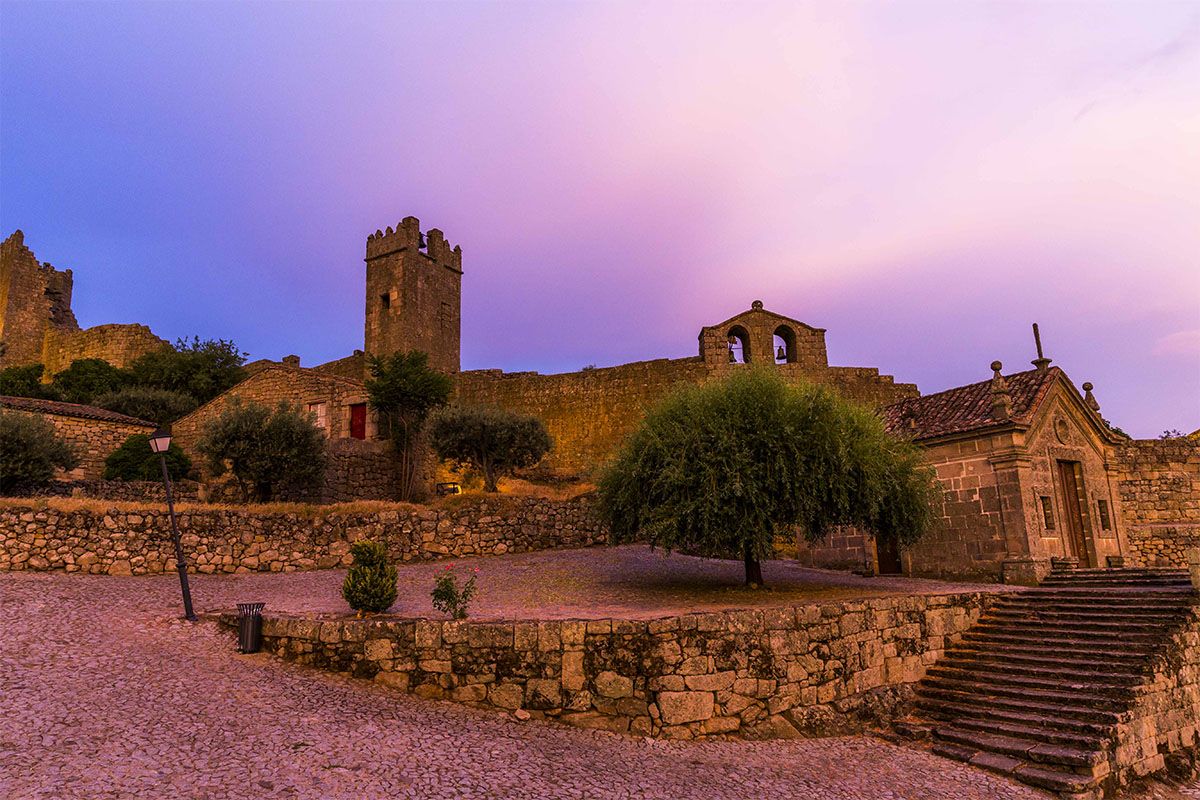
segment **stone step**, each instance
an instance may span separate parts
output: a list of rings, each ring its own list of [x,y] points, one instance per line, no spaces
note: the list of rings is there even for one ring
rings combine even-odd
[[[1023,711],[1050,717],[1073,719],[1105,725],[1114,725],[1124,720],[1128,715],[1124,713],[1045,699],[1038,699],[1031,696],[1018,697],[1012,696],[980,695],[976,693],[929,685],[922,683],[917,688],[918,695],[935,701],[939,700],[959,704]]]
[[[1024,761],[1068,767],[1081,774],[1091,777],[1097,777],[1092,770],[1106,760],[1106,754],[1100,750],[1072,747],[1067,745],[1046,743],[1035,739],[964,729],[952,725],[935,728],[933,734],[937,738],[974,748],[1008,755]]]
[[[940,667],[979,671],[996,674],[1015,674],[1034,678],[1055,679],[1067,674],[1080,681],[1110,682],[1114,685],[1135,686],[1145,679],[1147,671],[1128,665],[1115,664],[1110,661],[1064,661],[1052,655],[1038,655],[1022,658],[993,653],[957,650],[937,663],[934,668]]]
[[[961,640],[964,644],[1001,650],[1005,648],[1022,648],[1028,650],[1041,650],[1076,658],[1100,657],[1125,662],[1139,662],[1151,658],[1156,646],[1142,642],[1115,643],[1111,641],[1105,641],[1030,633],[994,633],[986,631],[972,632],[965,634]]]
[[[1052,689],[1028,686],[1007,685],[992,681],[963,680],[941,676],[932,676],[927,682],[929,687],[964,692],[986,698],[1010,698],[1025,699],[1092,708],[1104,708],[1114,705],[1120,698],[1107,693],[1071,689],[1064,687]]]
[[[1156,645],[1169,636],[1169,627],[1158,630],[1142,626],[1096,623],[1087,623],[1020,620],[989,617],[970,630],[974,633],[1018,634],[1023,635],[1050,635],[1068,638],[1101,642],[1132,642]]]
[[[1098,785],[1098,780],[1069,770],[1030,764],[1017,759],[947,742],[936,742],[931,749],[935,754],[970,764],[1040,788],[1044,788],[1065,795],[1078,795],[1092,791]]]
[[[994,609],[987,615],[987,619],[1002,620],[1016,620],[1034,623],[1068,623],[1087,628],[1097,625],[1103,628],[1121,626],[1145,626],[1155,630],[1166,630],[1182,621],[1186,615],[1177,612],[1153,610],[1137,613],[1116,609],[1061,610],[1056,608],[1002,606]]]
[[[1077,748],[1098,751],[1106,751],[1111,747],[1112,736],[1090,735],[1049,726],[1040,726],[995,719],[978,719],[961,716],[953,721],[955,727],[1052,743],[1068,745]]]
[[[960,722],[968,720],[976,720],[981,722],[996,721],[1034,727],[1046,727],[1065,734],[1070,733],[1102,739],[1112,738],[1114,728],[1112,724],[1076,719],[1043,712],[1034,712],[1029,710],[998,707],[983,707],[967,704],[918,698],[917,707],[928,717],[949,722]]]
[[[1069,691],[1089,693],[1129,701],[1136,695],[1133,681],[1124,681],[1097,674],[1082,676],[1067,672],[1044,675],[1032,675],[1026,672],[1002,672],[976,667],[966,667],[950,663],[937,663],[927,671],[927,676],[956,680],[991,684],[1015,688],[1053,689],[1060,688]]]

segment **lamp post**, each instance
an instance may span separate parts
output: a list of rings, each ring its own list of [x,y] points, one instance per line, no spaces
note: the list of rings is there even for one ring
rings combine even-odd
[[[193,609],[184,556],[174,510],[171,486],[166,460],[166,456],[171,440],[169,432],[160,428],[150,435],[149,441],[152,451],[159,456],[169,513],[177,567],[179,575],[186,619],[194,622],[198,620]]]

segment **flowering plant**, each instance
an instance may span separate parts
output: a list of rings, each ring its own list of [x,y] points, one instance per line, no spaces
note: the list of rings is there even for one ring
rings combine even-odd
[[[460,585],[457,574],[454,572],[455,566],[452,562],[444,568],[436,577],[435,586],[431,594],[433,607],[440,612],[449,614],[452,619],[464,619],[468,616],[467,607],[476,592],[476,579],[479,572],[479,568],[472,568],[470,577]]]

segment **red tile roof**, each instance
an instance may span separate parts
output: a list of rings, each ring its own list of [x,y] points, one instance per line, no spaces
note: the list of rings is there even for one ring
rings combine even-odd
[[[30,412],[72,417],[153,428],[158,427],[155,423],[143,420],[98,407],[33,398],[6,396],[0,396],[0,407]]]
[[[888,429],[895,434],[918,440],[965,432],[1013,423],[1028,423],[1041,401],[1057,379],[1066,377],[1058,367],[1051,367],[1044,371],[1036,369],[1005,376],[1010,394],[1012,412],[1009,420],[998,420],[992,414],[991,379],[925,396],[903,400],[885,407],[882,412]]]

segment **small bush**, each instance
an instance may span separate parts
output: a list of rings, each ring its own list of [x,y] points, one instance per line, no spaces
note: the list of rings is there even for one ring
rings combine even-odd
[[[103,477],[109,480],[121,480],[132,481],[161,479],[161,469],[158,455],[151,451],[148,434],[136,434],[131,436],[116,450],[107,457]],[[167,468],[172,480],[186,479],[191,474],[191,461],[179,446],[172,441],[166,454]]]
[[[73,450],[59,438],[53,426],[41,418],[24,414],[0,411],[0,493],[6,494],[16,487],[41,485],[50,481],[58,468],[69,470],[79,465],[79,458]]]
[[[107,392],[93,399],[92,404],[96,406],[129,416],[153,422],[164,427],[194,410],[198,403],[189,395],[179,392],[148,387],[131,386],[117,391]]]
[[[10,367],[0,370],[0,395],[6,396],[25,397],[55,400],[57,395],[51,384],[42,383],[41,379],[44,371],[43,365],[39,364]]]
[[[435,587],[431,594],[433,607],[440,612],[448,614],[451,618],[456,620],[465,619],[468,615],[468,606],[476,592],[476,579],[479,569],[474,567],[471,577],[460,586],[452,564],[448,564],[436,578]]]
[[[342,589],[342,596],[352,608],[359,612],[384,612],[394,604],[397,594],[397,569],[389,561],[385,545],[381,541],[361,540],[351,546],[353,562],[346,576]]]

